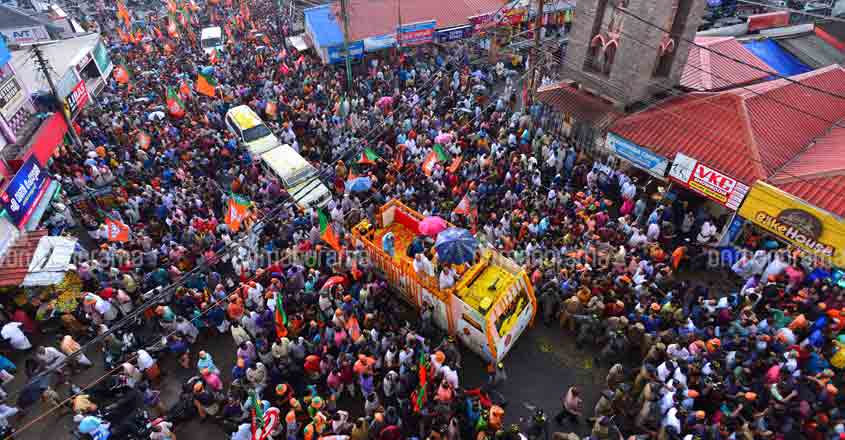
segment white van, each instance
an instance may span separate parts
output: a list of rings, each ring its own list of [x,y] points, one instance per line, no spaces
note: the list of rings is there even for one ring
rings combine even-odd
[[[329,190],[320,179],[317,169],[301,156],[291,147],[285,143],[260,155],[264,164],[280,178],[287,191],[297,205],[304,209],[322,207],[329,203],[332,196]]]
[[[228,128],[255,157],[279,145],[279,140],[266,125],[260,117],[248,105],[241,105],[231,109],[226,113],[225,122]]]
[[[222,30],[218,25],[214,27],[208,27],[201,30],[201,46],[206,54],[212,53],[211,52],[216,49],[221,50],[224,48],[224,42]]]

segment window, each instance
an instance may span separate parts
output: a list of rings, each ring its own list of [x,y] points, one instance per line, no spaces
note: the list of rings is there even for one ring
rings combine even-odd
[[[220,38],[208,38],[203,40],[202,39],[202,44],[203,48],[208,48],[220,46],[222,45],[222,39]]]
[[[242,135],[245,142],[251,142],[258,139],[268,136],[272,134],[268,128],[264,124],[260,124],[251,128],[244,130]]]

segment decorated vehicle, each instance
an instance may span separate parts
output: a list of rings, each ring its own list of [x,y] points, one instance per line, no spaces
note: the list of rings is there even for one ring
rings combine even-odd
[[[437,259],[443,232],[439,233],[437,244],[430,238],[426,239],[421,227],[425,217],[396,200],[391,200],[379,209],[376,224],[364,220],[353,228],[352,233],[356,245],[361,244],[367,253],[371,264],[384,275],[390,286],[401,295],[405,301],[419,308],[430,307],[435,324],[460,340],[487,361],[497,362],[503,359],[522,333],[533,321],[537,309],[536,298],[529,278],[524,269],[492,248],[479,246],[471,261],[458,265],[450,265]],[[420,242],[424,243],[422,251],[437,269],[455,270],[457,274],[454,284],[443,289],[435,275],[414,271],[414,256],[408,249]],[[395,251],[392,256],[383,248],[383,239],[390,233]],[[457,228],[449,228],[444,231],[452,231]]]

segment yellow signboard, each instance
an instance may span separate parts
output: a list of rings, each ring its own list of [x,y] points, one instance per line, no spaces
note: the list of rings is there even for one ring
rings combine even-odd
[[[768,184],[758,181],[753,186],[739,210],[739,215],[798,248],[824,259],[834,266],[845,267],[845,222],[833,215],[812,206],[802,200]]]

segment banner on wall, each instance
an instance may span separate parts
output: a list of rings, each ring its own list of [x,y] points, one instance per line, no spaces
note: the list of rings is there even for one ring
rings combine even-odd
[[[7,121],[12,119],[13,117],[24,103],[26,99],[26,96],[20,84],[14,75],[10,75],[7,80],[0,85],[0,113]]]
[[[845,222],[833,215],[810,205],[802,200],[766,183],[757,181],[752,187],[738,212],[744,218],[788,243],[816,256],[821,257],[836,267],[845,267]]]
[[[343,45],[334,46],[327,49],[328,61],[331,64],[345,62],[345,54]],[[349,53],[352,60],[359,60],[363,58],[364,48],[364,42],[359,40],[355,42],[349,43]]]
[[[397,27],[397,31],[399,43],[403,47],[420,45],[433,42],[436,25],[436,19],[407,24]]]
[[[70,116],[71,120],[75,119],[87,103],[89,99],[89,94],[84,81],[80,80],[67,97],[65,101],[65,109]]]
[[[677,152],[668,176],[674,181],[734,211],[740,206],[749,189],[747,185],[700,162],[693,158]]]
[[[364,47],[365,51],[370,52],[390,48],[396,46],[396,34],[394,33],[382,35],[363,39]]]
[[[33,154],[18,171],[5,190],[0,195],[0,199],[7,215],[15,225],[19,227],[27,221],[32,211],[47,185],[48,181],[47,173],[38,162],[37,158]]]
[[[463,25],[437,30],[435,33],[435,39],[438,43],[442,43],[460,40],[471,36],[473,32],[473,25]]]
[[[669,162],[666,158],[633,143],[612,133],[608,133],[606,140],[606,148],[619,157],[642,169],[652,175],[661,179],[665,178]]]

